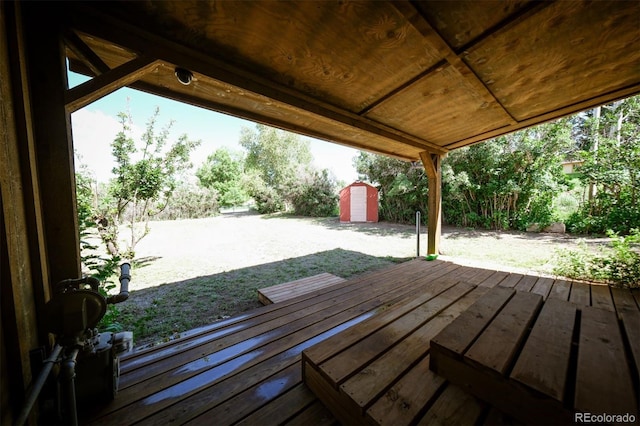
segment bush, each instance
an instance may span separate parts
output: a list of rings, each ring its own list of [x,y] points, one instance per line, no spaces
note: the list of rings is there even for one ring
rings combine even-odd
[[[489,141],[451,152],[443,163],[443,209],[447,223],[460,226],[500,229],[525,229],[530,223],[537,223],[543,226],[555,221],[552,198],[567,185],[566,178],[562,173],[561,152],[571,145],[570,124],[566,119],[523,130]]]
[[[628,234],[631,230],[640,225],[640,206],[631,202],[631,200],[625,197],[620,197],[620,199],[613,199],[607,196],[598,196],[596,199],[583,205],[578,211],[569,216],[567,220],[567,228],[569,232],[583,234],[606,234],[608,230],[621,234]]]
[[[262,214],[267,214],[279,212],[285,210],[285,202],[281,195],[274,189],[270,187],[266,186],[254,189],[251,195],[254,199],[257,211]]]
[[[80,257],[83,275],[87,275],[98,279],[100,283],[99,291],[104,297],[108,296],[110,291],[116,288],[116,280],[119,263],[122,259],[118,256],[109,254],[103,247],[103,255],[100,248],[92,242],[100,240],[95,228],[94,194],[93,189],[95,182],[86,167],[81,166],[76,174],[76,199],[78,215],[80,251]],[[116,305],[107,305],[107,311],[96,327],[101,331],[117,332],[122,331],[122,326],[118,320],[120,312]]]
[[[320,172],[314,171],[299,183],[292,193],[291,200],[292,207],[295,214],[305,216],[319,217],[334,216],[338,214],[338,205],[337,184],[329,175],[326,169]]]
[[[638,246],[640,242],[640,229],[632,229],[629,235],[622,237],[611,231],[607,232],[611,240],[610,247],[597,253],[590,252],[583,244],[579,250],[566,250],[558,251],[558,258],[557,265],[554,269],[555,274],[571,278],[602,282],[621,287],[634,288],[640,287],[640,252]]]
[[[573,214],[577,212],[580,207],[583,197],[584,188],[578,186],[579,182],[572,178],[569,183],[574,188],[567,191],[562,192],[556,195],[553,201],[554,215],[557,220],[566,223]]]
[[[213,189],[204,188],[199,186],[187,184],[181,184],[174,191],[173,196],[164,210],[154,216],[154,220],[166,220],[185,219],[211,217],[219,214],[220,209],[217,192]]]

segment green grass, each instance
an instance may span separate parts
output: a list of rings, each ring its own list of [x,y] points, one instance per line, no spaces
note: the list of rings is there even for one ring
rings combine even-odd
[[[261,306],[257,298],[257,289],[326,272],[345,278],[376,270],[407,260],[387,257],[377,257],[346,250],[336,249],[309,255],[285,260],[172,283],[137,291],[132,296],[136,303],[124,303],[117,307],[120,311],[119,320],[124,329],[133,331],[136,346],[168,341],[184,331],[209,324],[247,310]]]
[[[571,215],[577,211],[585,195],[586,188],[579,179],[572,179],[573,189],[571,190],[560,193],[553,199],[554,213],[557,221],[565,222]]]
[[[152,233],[139,246],[140,258],[134,264],[130,299],[116,307],[120,312],[112,317],[126,330],[134,331],[134,343],[138,346],[169,340],[190,329],[197,328],[260,306],[257,297],[258,289],[326,272],[348,278],[413,258],[415,253],[415,227],[385,223],[342,224],[335,218],[304,218],[285,216],[266,216],[249,214],[203,219],[152,223]],[[514,268],[550,273],[557,257],[554,252],[558,248],[571,248],[577,241],[569,236],[515,232],[502,232],[444,227],[440,250],[443,258],[450,257],[486,267]],[[426,254],[426,235],[422,234],[421,253]],[[589,239],[589,245],[598,245],[601,241]]]

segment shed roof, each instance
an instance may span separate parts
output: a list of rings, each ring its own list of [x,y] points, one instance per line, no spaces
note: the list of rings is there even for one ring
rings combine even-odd
[[[373,185],[364,181],[357,180],[341,189],[344,190],[353,186],[366,186],[372,188],[377,191],[378,189]]]
[[[419,160],[419,152],[441,153],[583,110],[640,92],[640,1],[479,1],[217,1],[185,0],[178,2],[152,1],[70,2],[64,6],[69,61],[71,70],[101,77],[69,92],[68,109],[75,110],[95,99],[96,90],[107,91],[126,85],[163,96],[329,141],[409,160]],[[174,74],[176,66],[190,70],[195,77],[189,85],[180,84]]]

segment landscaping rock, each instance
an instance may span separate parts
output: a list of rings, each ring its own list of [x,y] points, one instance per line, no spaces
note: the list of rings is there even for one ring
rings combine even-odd
[[[542,232],[553,233],[562,233],[562,234],[566,233],[566,227],[564,223],[558,222],[554,222],[548,226],[543,229]]]
[[[544,228],[541,228],[540,224],[536,223],[532,223],[526,228],[526,232],[535,232],[556,233],[562,233],[562,234],[566,233],[566,227],[564,223],[559,222],[555,222]]]
[[[539,224],[537,223],[532,223],[526,228],[526,232],[540,232],[541,228]]]

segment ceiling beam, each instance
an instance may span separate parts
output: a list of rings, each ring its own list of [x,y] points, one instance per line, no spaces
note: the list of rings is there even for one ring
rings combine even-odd
[[[145,54],[190,70],[214,79],[331,120],[392,140],[423,150],[444,154],[447,150],[434,143],[414,136],[308,96],[297,91],[269,80],[259,75],[233,65],[220,58],[216,58],[175,42],[145,31],[139,27],[122,21],[88,6],[71,2],[66,10],[67,15],[73,28],[139,53],[144,52]],[[288,124],[285,128],[292,127]]]
[[[487,103],[497,105],[503,113],[506,120],[511,124],[516,124],[517,121],[508,111],[494,95],[491,91],[467,64],[443,38],[414,5],[407,0],[402,1],[394,1],[390,2],[411,24],[439,53],[475,91]]]
[[[65,96],[65,106],[70,113],[74,112],[107,95],[138,80],[146,74],[152,71],[158,66],[160,62],[150,57],[143,56],[132,60],[103,74],[97,76],[91,80],[66,91]]]
[[[94,75],[98,75],[106,73],[110,70],[109,66],[96,54],[93,51],[90,47],[86,45],[74,31],[68,29],[63,33],[63,37],[66,47],[73,51],[76,56],[81,59],[84,64],[92,71]]]
[[[418,156],[403,155],[388,149],[376,148],[337,136],[332,136],[320,131],[290,124],[261,114],[259,109],[251,111],[215,102],[180,92],[173,91],[164,87],[138,80],[128,85],[128,87],[147,93],[216,112],[259,123],[295,132],[307,136],[348,147],[384,155],[404,161],[416,161]],[[94,78],[96,74],[82,61],[76,58],[68,58],[70,71]]]
[[[206,109],[259,123],[265,124],[280,128],[285,129],[311,137],[354,148],[373,152],[373,148],[339,137],[334,137],[322,132],[300,126],[292,128],[287,123],[265,117],[259,113],[259,110],[249,111],[218,103],[183,93],[172,91],[164,87],[157,86],[143,81],[136,81],[127,86],[131,88],[172,100],[188,104]],[[75,72],[90,76],[93,76],[91,70],[81,61],[74,59],[70,59],[70,68]],[[376,153],[396,158],[405,161],[413,161],[417,158],[401,155],[390,150],[380,149],[376,149]]]
[[[423,71],[416,76],[390,91],[370,104],[365,108],[358,112],[359,115],[364,115],[371,111],[378,106],[395,96],[403,92],[432,73],[441,71],[451,65],[446,60],[439,60],[437,63]]]
[[[532,2],[526,5],[516,12],[507,18],[488,28],[480,34],[475,37],[456,50],[459,55],[463,55],[481,45],[484,41],[510,30],[529,19],[534,15],[553,4],[557,0],[533,0]]]
[[[564,117],[570,115],[592,108],[632,96],[640,93],[640,84],[636,84],[605,94],[562,108],[534,117],[521,121],[514,125],[505,127],[509,128],[506,132],[504,127],[498,128],[482,134],[448,144],[445,148],[452,150],[477,143],[482,142],[495,137]]]

